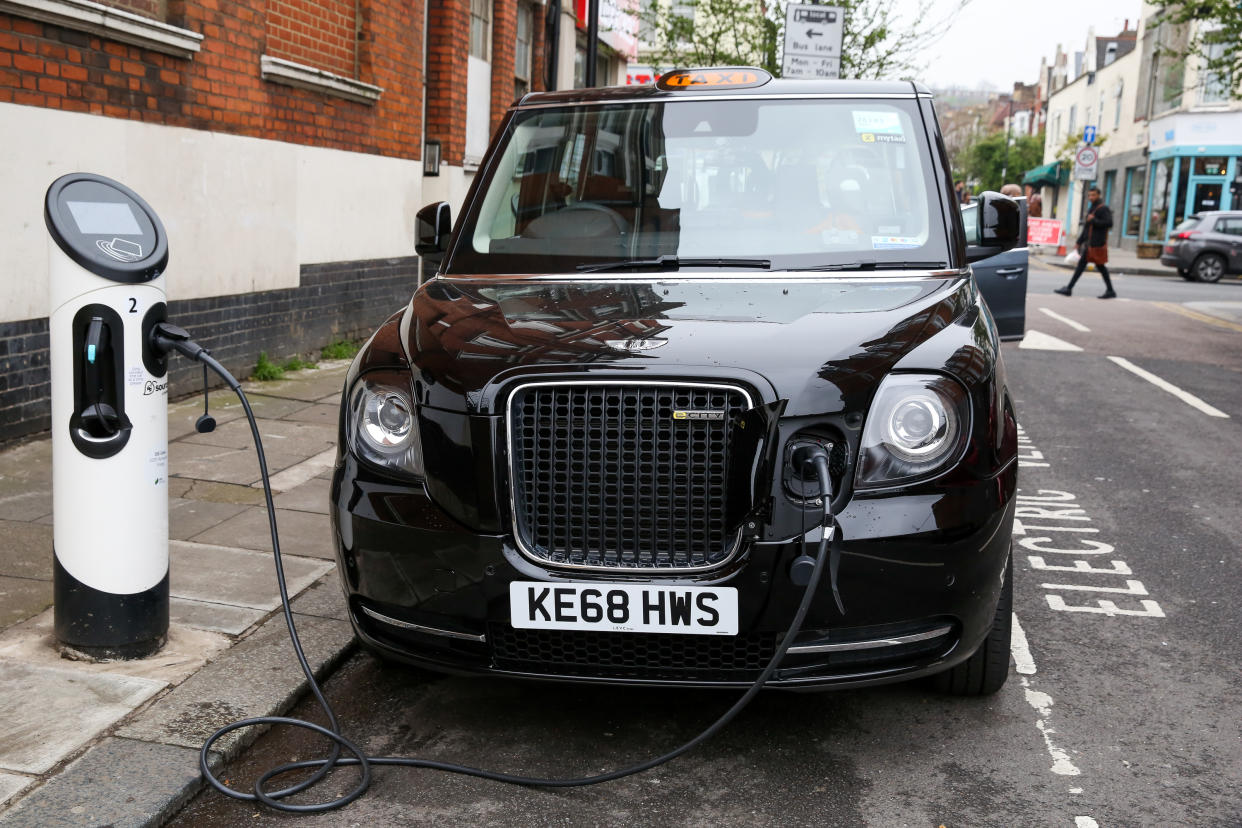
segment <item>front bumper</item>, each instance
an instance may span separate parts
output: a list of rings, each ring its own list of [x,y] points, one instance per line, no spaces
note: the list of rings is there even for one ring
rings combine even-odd
[[[518,551],[511,535],[485,535],[468,531],[435,505],[421,486],[404,486],[377,478],[347,455],[333,476],[332,513],[338,564],[354,630],[365,645],[387,657],[434,670],[559,681],[725,687],[749,685],[766,664],[793,617],[803,590],[788,579],[789,563],[801,552],[798,541],[750,544],[723,569],[694,575],[640,578],[558,570],[532,562]],[[769,684],[788,688],[866,685],[899,681],[943,671],[973,654],[991,627],[1009,549],[1017,465],[1012,463],[994,477],[965,486],[920,488],[917,493],[856,497],[837,515],[845,538],[838,581],[847,614],[839,615],[824,576],[799,636]],[[605,582],[612,579],[737,587],[740,630],[737,637],[517,630],[508,625],[510,581]]]

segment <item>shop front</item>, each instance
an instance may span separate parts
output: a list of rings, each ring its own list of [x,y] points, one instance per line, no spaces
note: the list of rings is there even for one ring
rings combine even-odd
[[[1241,199],[1231,195],[1229,184],[1242,175],[1242,111],[1202,113],[1181,113],[1153,121],[1150,132],[1150,164],[1147,177],[1146,204],[1142,220],[1141,243],[1162,245],[1172,229],[1188,215],[1198,212],[1242,208]]]

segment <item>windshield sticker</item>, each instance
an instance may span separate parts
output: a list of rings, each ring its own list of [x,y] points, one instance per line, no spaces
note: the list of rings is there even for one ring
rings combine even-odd
[[[902,249],[917,248],[922,246],[922,241],[917,237],[893,236],[872,236],[871,239],[873,249]]]
[[[855,129],[863,143],[906,143],[902,128],[900,114],[894,111],[853,110],[852,113]]]

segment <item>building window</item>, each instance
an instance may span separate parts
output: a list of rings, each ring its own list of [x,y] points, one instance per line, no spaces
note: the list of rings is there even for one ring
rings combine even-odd
[[[1123,79],[1118,79],[1114,96],[1115,100],[1114,129],[1119,129],[1120,125],[1124,86]]]
[[[470,55],[484,61],[490,60],[491,27],[491,0],[471,0],[470,35]]]
[[[1132,237],[1137,237],[1141,225],[1143,208],[1146,176],[1143,167],[1131,167],[1126,170],[1126,185],[1125,220],[1122,232],[1123,236]]]
[[[1153,162],[1151,170],[1151,195],[1150,210],[1147,221],[1144,240],[1148,242],[1163,242],[1167,226],[1171,178],[1175,159],[1166,158]]]
[[[515,97],[520,97],[530,91],[531,86],[532,58],[533,9],[529,4],[523,3],[518,5],[516,23],[515,70]]]
[[[1074,134],[1076,126],[1077,110],[1076,104],[1070,106],[1067,129],[1068,134]]]
[[[1204,104],[1226,103],[1230,96],[1230,84],[1231,76],[1229,72],[1214,72],[1207,70],[1206,65],[1201,75],[1199,93],[1199,103]],[[1222,42],[1207,42],[1205,46],[1206,53],[1205,57],[1209,60],[1218,60],[1224,57],[1226,44]]]

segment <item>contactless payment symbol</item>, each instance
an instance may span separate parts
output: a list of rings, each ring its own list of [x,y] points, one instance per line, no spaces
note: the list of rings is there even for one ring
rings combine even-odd
[[[111,257],[122,262],[135,262],[143,257],[143,250],[140,244],[124,239],[114,238],[110,241],[100,240],[96,242],[98,248]]]

